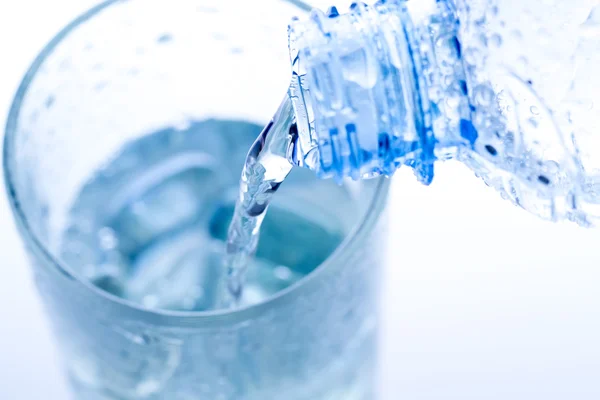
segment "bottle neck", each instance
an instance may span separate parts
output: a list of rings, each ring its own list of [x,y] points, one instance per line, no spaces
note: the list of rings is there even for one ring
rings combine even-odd
[[[419,5],[420,14],[411,9],[405,0],[381,0],[371,7],[359,2],[352,6],[349,13],[341,15],[334,7],[327,13],[315,10],[308,21],[293,20],[289,30],[293,77],[289,92],[297,119],[298,138],[291,156],[295,164],[313,169],[321,176],[340,180],[346,176],[356,179],[392,174],[402,164],[413,167],[420,181],[428,185],[434,177],[433,165],[436,159],[451,158],[458,147],[473,144],[478,136],[471,122],[466,80],[461,55],[461,47],[457,37],[458,21],[453,5],[447,0],[431,0],[430,7]]]

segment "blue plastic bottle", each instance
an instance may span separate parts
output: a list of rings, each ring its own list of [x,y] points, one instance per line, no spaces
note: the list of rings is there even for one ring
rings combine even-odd
[[[516,204],[546,219],[569,219],[584,225],[594,225],[600,217],[600,105],[595,103],[600,89],[600,2],[596,0],[424,0],[418,1],[386,0],[370,6],[360,3],[354,4],[346,15],[333,8],[326,13],[315,11],[307,21],[294,20],[290,26],[290,48],[294,76],[289,91],[297,121],[298,136],[290,156],[295,164],[311,168],[324,177],[359,179],[391,174],[402,165],[412,167],[421,183],[430,184],[438,160],[456,159],[466,164],[489,185]]]

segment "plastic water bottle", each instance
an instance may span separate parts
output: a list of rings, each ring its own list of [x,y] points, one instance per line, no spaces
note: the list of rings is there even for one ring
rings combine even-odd
[[[569,219],[586,226],[597,224],[600,217],[600,118],[600,104],[595,104],[600,88],[600,0],[422,0],[418,1],[386,0],[370,6],[356,2],[345,15],[332,8],[327,12],[314,11],[309,20],[294,20],[290,26],[290,48],[294,74],[289,92],[297,122],[297,136],[288,156],[295,164],[311,168],[324,177],[360,179],[392,174],[402,165],[412,167],[421,183],[430,184],[438,161],[456,159],[466,164],[490,186],[519,206],[549,220]]]

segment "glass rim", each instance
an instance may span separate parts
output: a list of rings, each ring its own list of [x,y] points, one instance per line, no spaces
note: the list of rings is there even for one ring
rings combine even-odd
[[[220,309],[205,311],[181,311],[158,309],[148,309],[139,304],[119,297],[102,290],[74,273],[63,261],[53,255],[50,251],[31,229],[26,214],[20,206],[20,201],[9,170],[9,153],[13,147],[12,143],[18,128],[18,121],[23,101],[32,81],[47,58],[59,44],[79,27],[109,7],[123,0],[105,0],[77,17],[61,29],[44,47],[35,58],[22,79],[14,96],[10,108],[5,129],[3,152],[3,172],[8,200],[22,241],[27,245],[31,245],[37,256],[41,257],[46,265],[67,278],[73,280],[91,292],[114,305],[157,317],[169,318],[202,319],[226,317],[235,317],[241,319],[250,314],[259,313],[308,286],[333,264],[342,259],[347,250],[354,247],[355,243],[363,236],[363,232],[374,226],[386,204],[390,184],[388,179],[379,178],[370,201],[370,206],[361,219],[329,256],[310,273],[299,281],[255,304],[233,309]],[[289,3],[304,11],[313,9],[302,0],[277,0]]]

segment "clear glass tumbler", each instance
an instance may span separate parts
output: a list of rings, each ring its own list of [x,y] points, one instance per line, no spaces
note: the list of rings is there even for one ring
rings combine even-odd
[[[224,0],[154,1],[106,1],[74,21],[53,39],[32,65],[16,95],[7,126],[4,163],[8,195],[73,388],[74,399],[116,399],[215,400],[226,399],[373,399],[378,285],[383,254],[387,184],[383,179],[340,185],[316,179],[310,171],[295,171],[280,189],[266,219],[256,259],[251,266],[241,308],[234,310],[215,310],[213,300],[224,237],[237,193],[237,184],[247,150],[285,94],[290,77],[286,30],[289,19],[310,9],[299,0]]]

